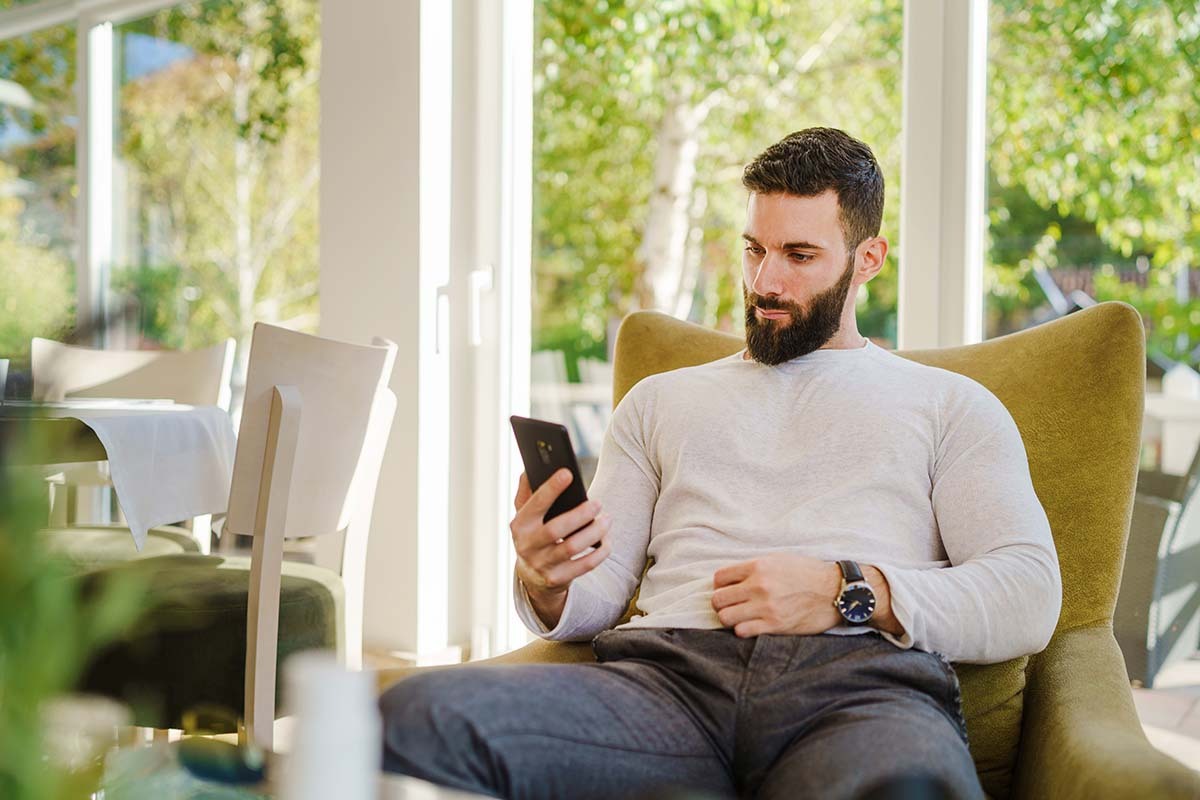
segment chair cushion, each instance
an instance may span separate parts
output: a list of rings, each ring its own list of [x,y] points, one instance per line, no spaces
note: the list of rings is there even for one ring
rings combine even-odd
[[[103,649],[86,668],[78,689],[115,697],[131,705],[136,725],[164,728],[194,728],[192,712],[219,708],[227,719],[217,732],[230,732],[243,711],[250,559],[243,557],[178,555],[138,560],[81,575],[86,592],[104,578],[122,574],[145,583],[147,611],[128,637]],[[281,588],[277,668],[290,654],[309,649],[338,649],[345,592],[340,577],[329,570],[307,564],[284,561]],[[280,680],[276,680],[276,703],[279,708]]]
[[[134,560],[189,553],[199,553],[199,548],[190,531],[180,527],[162,526],[150,529],[142,551],[137,550],[129,528],[123,526],[87,525],[79,526],[47,528],[39,532],[43,542],[51,552],[65,556],[83,571]]]

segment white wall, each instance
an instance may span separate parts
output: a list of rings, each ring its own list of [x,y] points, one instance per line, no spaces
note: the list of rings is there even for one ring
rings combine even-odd
[[[395,422],[381,474],[374,513],[367,573],[365,639],[369,646],[408,651],[418,650],[419,628],[418,581],[422,508],[419,443],[423,412],[420,391],[420,355],[430,347],[431,314],[421,275],[420,153],[420,0],[325,0],[322,4],[320,251],[320,334],[361,343],[378,334],[398,342],[399,352],[391,385],[399,400]]]

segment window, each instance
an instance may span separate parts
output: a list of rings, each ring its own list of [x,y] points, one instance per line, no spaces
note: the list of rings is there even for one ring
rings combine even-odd
[[[114,95],[112,288],[136,299],[142,347],[198,348],[232,335],[245,348],[255,319],[315,331],[317,310],[318,34],[316,0],[276,1],[267,0],[220,1],[174,7],[113,29]]]
[[[57,335],[72,323],[71,308],[77,306],[83,319],[106,314],[115,319],[102,340],[109,346],[192,349],[233,337],[239,342],[233,401],[236,409],[252,325],[257,319],[313,332],[317,325],[319,0],[213,0],[171,5],[144,17],[147,2],[107,3],[108,21],[59,2],[33,3],[8,15],[12,31],[47,26],[0,41],[0,242],[7,267],[0,276],[0,303],[21,305],[19,326],[0,327],[0,352],[24,353],[31,335]],[[76,147],[90,155],[87,175],[75,174]],[[88,52],[86,69],[75,69],[77,49]]]
[[[73,323],[77,230],[76,207],[76,137],[74,98],[71,89],[75,73],[75,28],[61,25],[0,42],[0,357],[11,357],[19,362],[27,358],[31,336],[56,336]]]
[[[1098,301],[1121,299],[1140,311],[1147,331],[1149,408],[1144,465],[1184,471],[1198,442],[1196,435],[1174,440],[1155,431],[1153,405],[1164,375],[1171,371],[1184,392],[1200,400],[1200,380],[1193,371],[1200,363],[1200,276],[1197,272],[1200,190],[1195,179],[1196,119],[1200,117],[1194,49],[1200,18],[1180,4],[1018,2],[1006,0],[991,3],[988,110],[989,235],[986,273],[986,332],[989,337],[1028,327]]]
[[[745,197],[740,181],[742,167],[764,148],[796,129],[819,125],[841,127],[871,145],[884,170],[888,189],[883,232],[898,253],[902,1],[865,0],[836,4],[803,0],[775,3],[662,3],[646,2],[580,4],[569,0],[540,0],[535,5],[533,207],[532,414],[568,424],[585,473],[593,467],[611,403],[611,356],[617,324],[631,310],[650,307],[741,336],[744,327],[740,256]],[[894,257],[887,268],[861,290],[858,307],[860,332],[887,346],[895,347],[898,274]]]

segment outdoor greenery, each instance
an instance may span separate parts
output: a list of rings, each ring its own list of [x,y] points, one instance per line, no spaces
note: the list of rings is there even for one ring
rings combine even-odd
[[[316,0],[217,0],[183,5],[113,28],[118,83],[114,152],[116,164],[114,211],[116,227],[110,287],[135,299],[141,308],[143,346],[200,347],[233,335],[239,342],[238,365],[244,365],[253,321],[262,319],[313,331],[317,318],[317,236],[319,21]],[[0,182],[0,186],[16,186],[17,203],[0,209],[0,232],[6,220],[29,228],[32,222],[59,229],[60,247],[31,230],[24,251],[6,247],[0,253],[8,277],[26,296],[55,274],[67,275],[75,259],[74,79],[75,37],[73,26],[63,26],[0,44],[0,78],[21,85],[34,99],[29,109],[0,105],[0,142],[11,136],[7,149],[0,143],[0,160],[16,166],[25,183]],[[40,304],[39,316],[22,314],[12,329],[0,329],[0,351],[18,355],[27,351],[30,335],[51,335],[62,320],[69,321],[71,303],[50,292]],[[59,263],[51,271],[31,262],[38,249]],[[72,293],[71,281],[60,279],[63,292]]]
[[[1070,0],[992,0],[988,103],[989,165],[999,192],[993,192],[989,212],[993,264],[986,274],[990,303],[1008,318],[1002,327],[1013,328],[1041,298],[1030,275],[1034,269],[1073,265],[1094,269],[1096,299],[1126,300],[1139,309],[1148,325],[1150,347],[1186,364],[1200,364],[1200,303],[1176,290],[1181,271],[1196,270],[1200,244],[1200,66],[1200,9],[1193,0],[1133,0],[1099,3]],[[1117,280],[1117,272],[1134,270],[1141,255],[1146,288]]]
[[[605,357],[614,324],[631,309],[653,307],[724,330],[742,330],[738,237],[745,212],[739,172],[748,159],[787,132],[812,125],[840,126],[871,144],[881,161],[888,187],[884,228],[894,256],[859,297],[860,328],[868,335],[894,343],[898,270],[902,0],[595,0],[540,0],[535,5],[534,200],[534,349],[562,349],[571,356]],[[1052,313],[1036,275],[1077,271],[1096,299],[1125,299],[1143,312],[1152,349],[1189,364],[1200,362],[1200,312],[1190,290],[1200,239],[1200,74],[1200,14],[1192,0],[992,0],[989,38],[987,335],[996,335],[1036,323]],[[308,329],[316,322],[319,26],[316,0],[214,0],[188,4],[116,28],[120,82],[116,149],[125,195],[116,207],[127,234],[118,244],[111,285],[138,299],[148,346],[197,347],[231,335],[245,343],[253,319],[281,320]],[[73,102],[75,29],[63,26],[0,44],[0,77],[26,88],[37,102],[30,108],[0,106],[0,225],[0,306],[24,311],[0,329],[0,350],[20,354],[30,335],[50,333],[70,321],[75,239]],[[137,42],[177,43],[183,50],[157,68],[133,70],[127,57]]]
[[[853,131],[872,144],[885,172],[888,195],[885,229],[897,245],[900,136],[901,0],[860,0],[839,4],[805,0],[687,0],[669,3],[634,0],[582,4],[566,0],[543,0],[536,5],[534,135],[535,267],[534,346],[603,358],[610,326],[634,308],[657,308],[724,330],[741,330],[740,245],[745,199],[739,176],[747,160],[787,132],[812,125],[830,125]],[[860,297],[861,326],[869,335],[894,337],[897,284],[893,260]]]
[[[724,330],[740,331],[742,323],[738,246],[744,212],[739,170],[757,151],[791,131],[816,124],[841,127],[870,143],[882,163],[888,187],[885,231],[894,255],[858,300],[861,331],[894,343],[898,239],[901,0],[861,0],[836,4],[805,0],[610,0],[589,4],[544,0],[537,4],[535,83],[535,347],[603,358],[613,323],[635,307],[654,307]],[[1200,95],[1197,62],[1200,11],[1188,0],[1094,3],[1077,0],[995,0],[991,3],[987,151],[989,157],[987,336],[1010,332],[1053,316],[1035,273],[1070,268],[1088,273],[1094,298],[1125,300],[1139,309],[1147,323],[1151,349],[1192,365],[1200,362],[1200,304],[1178,290],[1181,272],[1194,268],[1200,229]]]

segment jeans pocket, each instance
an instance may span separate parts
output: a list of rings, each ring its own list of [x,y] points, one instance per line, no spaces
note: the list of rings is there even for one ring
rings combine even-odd
[[[966,723],[963,708],[960,682],[951,662],[938,652],[932,652],[946,677],[947,694],[946,699],[948,708],[957,724],[964,744],[969,744]]]

